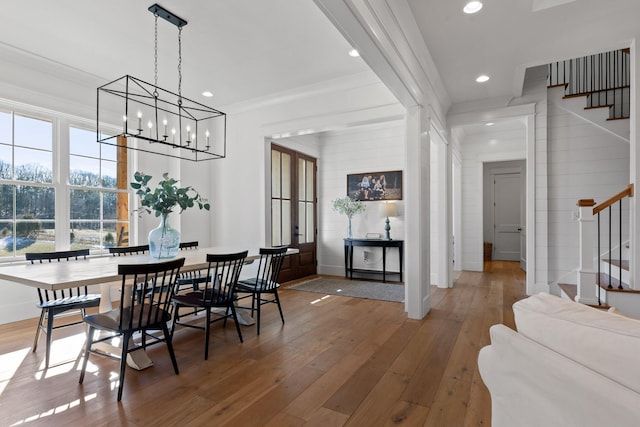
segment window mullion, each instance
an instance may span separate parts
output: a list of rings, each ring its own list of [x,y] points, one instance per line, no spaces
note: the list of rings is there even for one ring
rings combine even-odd
[[[55,225],[56,233],[55,242],[56,250],[66,250],[70,249],[70,203],[69,198],[70,194],[69,181],[69,124],[67,120],[62,119],[54,120],[54,130],[55,134],[54,143],[54,161],[53,165],[54,171],[55,203]]]

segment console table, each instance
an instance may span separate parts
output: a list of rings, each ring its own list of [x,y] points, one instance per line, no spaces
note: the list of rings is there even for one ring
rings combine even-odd
[[[399,258],[399,271],[400,281],[403,281],[403,240],[366,239],[362,239],[344,238],[345,273],[345,277],[352,279],[354,270],[353,265],[353,246],[372,247],[381,247],[383,255],[383,268],[382,272],[383,278],[383,282],[386,282],[386,248],[391,247],[398,248]],[[370,273],[379,271],[373,270],[366,270],[360,269],[354,271],[366,272]]]

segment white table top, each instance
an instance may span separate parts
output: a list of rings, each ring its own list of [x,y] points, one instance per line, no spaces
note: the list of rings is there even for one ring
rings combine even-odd
[[[23,263],[0,266],[0,279],[40,288],[54,290],[79,286],[106,283],[120,280],[117,270],[119,264],[132,264],[155,263],[167,261],[169,259],[154,259],[148,254],[142,255],[120,256],[108,255],[61,262],[48,262],[31,264],[28,260]],[[221,254],[242,252],[248,248],[226,247],[211,247],[183,250],[179,252],[175,259],[185,257],[185,264],[180,271],[189,271],[205,269],[209,266],[206,261],[206,254]],[[250,248],[247,258],[247,262],[259,258],[259,248]],[[289,248],[287,255],[298,253],[297,249]]]

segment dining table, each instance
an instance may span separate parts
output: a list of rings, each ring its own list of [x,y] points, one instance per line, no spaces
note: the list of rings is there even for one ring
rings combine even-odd
[[[106,312],[112,309],[111,292],[111,287],[120,285],[121,277],[118,273],[118,265],[125,264],[151,264],[167,261],[167,259],[156,259],[147,254],[125,256],[99,255],[66,262],[37,263],[23,262],[14,262],[0,266],[0,279],[42,289],[52,290],[58,290],[88,285],[100,285],[101,300],[99,308],[99,312]],[[180,271],[187,272],[205,270],[209,267],[206,258],[206,254],[228,254],[249,250],[244,263],[248,264],[260,258],[259,248],[246,248],[227,246],[213,246],[180,251],[175,258],[185,258],[185,262]],[[144,369],[154,364],[144,350],[140,349],[128,355],[127,361],[130,366],[136,369]],[[238,322],[245,325],[250,325],[254,323],[250,314],[238,310]],[[292,248],[288,248],[287,255],[295,254],[299,250]]]

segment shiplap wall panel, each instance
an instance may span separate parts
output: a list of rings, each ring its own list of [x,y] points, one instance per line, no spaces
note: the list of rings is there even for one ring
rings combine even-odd
[[[549,283],[576,283],[575,271],[579,266],[579,225],[575,218],[577,200],[585,198],[593,198],[599,203],[620,191],[629,183],[629,145],[609,133],[581,118],[567,112],[560,108],[553,102],[548,103],[548,182],[549,200],[548,204],[549,244]],[[623,226],[628,225],[628,213],[624,211]],[[612,235],[618,235],[616,226]]]
[[[404,135],[404,121],[396,121],[385,123],[323,133],[320,137],[320,159],[318,163],[318,224],[319,228],[318,249],[318,272],[322,274],[344,275],[344,251],[343,240],[346,236],[348,219],[331,209],[331,201],[337,198],[346,196],[346,175],[369,172],[404,170],[405,158]],[[384,219],[379,212],[380,201],[364,202],[367,208],[363,214],[357,215],[352,219],[353,234],[354,238],[364,238],[367,233],[380,233],[384,235]],[[354,248],[354,267],[382,270],[382,248],[366,248],[373,255],[366,264],[363,259],[363,248]],[[404,216],[404,201],[397,201],[398,217],[390,219],[391,237],[395,239],[405,239]],[[387,270],[398,271],[397,249],[388,249],[387,258]]]

